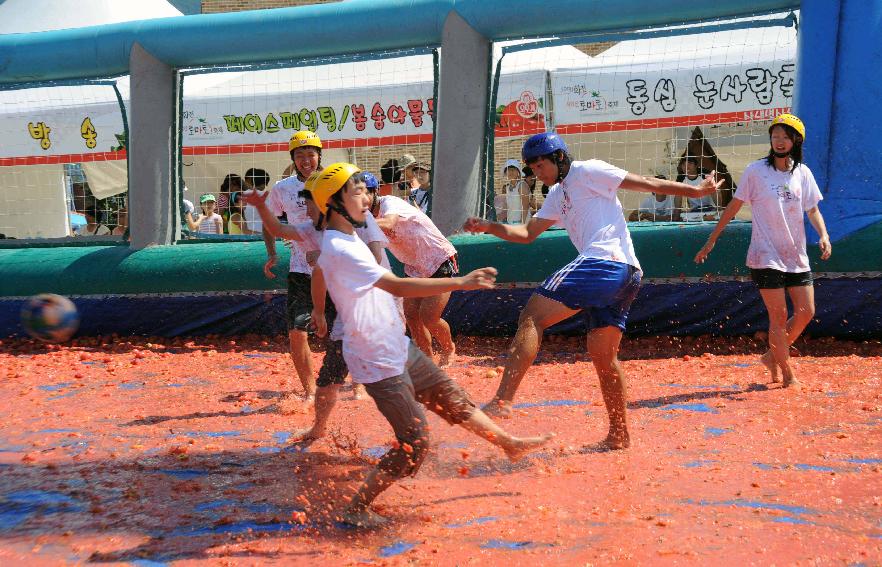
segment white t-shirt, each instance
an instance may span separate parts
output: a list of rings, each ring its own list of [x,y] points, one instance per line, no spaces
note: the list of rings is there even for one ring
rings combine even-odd
[[[690,209],[704,208],[709,209],[713,209],[715,205],[712,195],[707,195],[695,198],[687,197],[688,207]],[[683,178],[682,183],[695,187],[700,187],[704,179],[700,174],[694,179],[690,179],[688,176]]]
[[[812,173],[807,166],[801,164],[792,172],[782,172],[770,166],[762,159],[749,164],[743,174],[734,197],[752,206],[752,232],[746,263],[748,267],[756,269],[770,268],[786,272],[797,273],[809,271],[810,267],[806,249],[806,240],[804,222],[804,213],[818,205],[823,198]]]
[[[675,197],[672,195],[667,195],[663,201],[658,201],[655,195],[650,195],[641,201],[638,211],[641,213],[647,213],[662,217],[670,217],[673,215],[675,207]]]
[[[388,247],[395,256],[405,267],[405,273],[412,277],[431,277],[443,263],[456,254],[456,250],[425,214],[402,199],[394,196],[384,196],[379,198],[379,217],[394,214],[399,217],[394,229],[387,234],[389,241]]]
[[[267,206],[274,216],[280,216],[285,212],[288,225],[295,225],[309,221],[305,200],[298,196],[299,192],[304,188],[304,184],[295,175],[281,180],[274,185],[267,200]],[[289,272],[311,274],[312,270],[306,260],[305,253],[295,242],[291,249]]]
[[[244,208],[244,218],[247,229],[253,232],[260,233],[262,230],[262,220],[256,207],[247,204]]]
[[[567,175],[561,182],[553,185],[536,217],[554,221],[566,230],[572,242],[580,254],[585,257],[625,263],[640,269],[628,228],[616,192],[628,172],[603,161],[593,160],[573,162]]]
[[[307,256],[315,252],[320,254],[324,232],[317,230],[311,222],[297,224],[293,226],[301,240],[297,243]],[[388,240],[373,218],[367,214],[365,227],[355,229],[360,239],[367,244],[379,241],[384,248],[380,257],[380,265],[390,270],[389,262],[384,249],[388,244]],[[333,322],[329,336],[330,340],[343,340],[343,323],[339,314]]]
[[[213,213],[209,216],[204,218],[200,223],[197,231],[196,232],[200,234],[223,234],[222,228],[219,231],[219,227],[222,227],[223,218],[218,213]]]
[[[329,292],[336,306],[344,327],[343,340],[343,356],[356,383],[371,383],[402,374],[406,365],[409,339],[405,335],[405,326],[394,297],[373,285],[388,271],[378,264],[365,243],[355,234],[349,235],[329,228],[325,232],[318,263],[323,272]]]

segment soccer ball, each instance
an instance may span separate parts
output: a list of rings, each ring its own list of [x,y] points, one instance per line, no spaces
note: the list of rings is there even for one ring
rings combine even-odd
[[[29,299],[22,309],[21,314],[22,323],[28,334],[37,339],[49,342],[64,342],[71,338],[79,326],[79,316],[75,305],[68,298],[55,294],[40,294]]]

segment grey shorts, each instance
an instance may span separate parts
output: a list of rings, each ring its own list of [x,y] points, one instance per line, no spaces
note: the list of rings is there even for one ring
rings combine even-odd
[[[386,453],[381,459],[379,465],[380,469],[396,477],[415,474],[425,456],[429,443],[424,406],[451,424],[458,424],[469,419],[477,407],[464,390],[441,370],[414,344],[410,343],[406,368],[403,374],[365,385],[366,390],[374,401],[378,409],[392,426],[398,445]]]

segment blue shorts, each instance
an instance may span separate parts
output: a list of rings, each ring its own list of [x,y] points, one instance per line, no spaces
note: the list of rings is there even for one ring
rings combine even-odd
[[[642,273],[636,268],[628,264],[579,256],[551,276],[534,292],[560,303],[571,309],[583,311],[588,330],[611,326],[617,327],[624,331],[630,307],[638,292]]]

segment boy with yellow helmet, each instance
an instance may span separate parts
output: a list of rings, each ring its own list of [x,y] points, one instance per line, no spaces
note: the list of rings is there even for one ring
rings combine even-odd
[[[823,198],[811,171],[802,161],[802,148],[806,131],[803,122],[793,114],[786,113],[777,116],[769,127],[770,149],[767,156],[748,165],[743,174],[736,192],[705,244],[695,257],[696,263],[703,263],[710,253],[723,230],[746,202],[752,205],[752,233],[746,261],[769,315],[769,349],[760,359],[770,373],[773,382],[778,382],[778,369],[783,374],[783,387],[796,386],[798,382],[789,362],[789,346],[796,340],[813,317],[815,309],[811,269],[806,251],[805,214],[819,235],[819,244],[822,260],[828,259],[833,251],[818,204]],[[793,304],[793,315],[788,319],[785,289]]]
[[[429,440],[422,404],[452,424],[459,424],[503,449],[512,461],[545,443],[553,436],[549,434],[531,438],[516,438],[499,428],[473,403],[464,390],[442,371],[404,335],[404,325],[393,296],[422,297],[455,290],[493,288],[496,274],[495,268],[482,268],[458,278],[399,278],[378,264],[362,240],[355,235],[355,227],[367,221],[369,198],[360,170],[352,164],[336,163],[307,179],[306,187],[318,209],[327,216],[327,224],[318,263],[323,278],[316,277],[313,283],[325,282],[343,323],[343,354],[355,382],[362,383],[395,432],[397,444],[386,453],[358,490],[341,516],[344,523],[372,528],[386,520],[369,509],[372,501],[398,478],[416,473],[427,453]],[[325,397],[319,394],[315,408],[317,422],[325,423],[332,406],[321,402]],[[305,438],[319,438],[325,431],[314,428]],[[317,311],[312,315],[318,320],[323,314]]]
[[[313,366],[305,325],[312,308],[310,293],[310,278],[312,270],[301,247],[294,242],[290,246],[291,251],[288,277],[287,320],[291,355],[307,401],[313,401],[315,393],[315,383]],[[305,130],[294,133],[289,142],[289,150],[294,164],[295,174],[281,180],[274,185],[267,200],[267,206],[275,217],[285,216],[289,226],[309,222],[306,204],[300,193],[303,189],[303,182],[315,171],[321,168],[322,141],[314,132]],[[265,227],[262,231],[268,258],[263,269],[267,278],[276,278],[271,271],[277,261],[275,239]],[[290,396],[283,398],[283,410],[287,410],[285,402]]]

